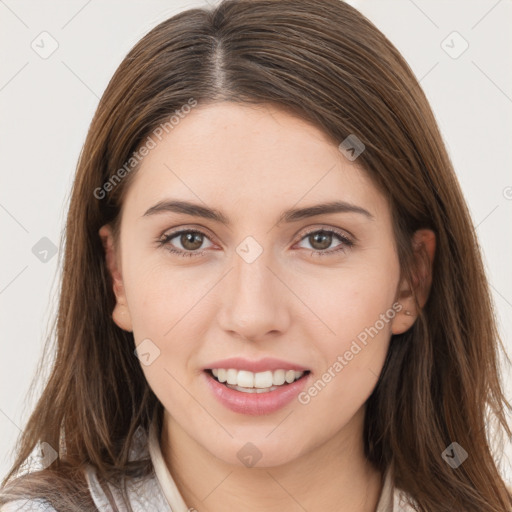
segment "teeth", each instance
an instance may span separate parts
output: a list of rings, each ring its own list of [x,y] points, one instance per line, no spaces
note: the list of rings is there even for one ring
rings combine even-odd
[[[225,383],[232,386],[236,386],[244,388],[251,388],[264,389],[282,385],[286,382],[291,383],[300,378],[305,373],[301,371],[290,370],[286,371],[281,369],[273,371],[267,371],[256,373],[244,370],[228,369],[212,369],[212,373],[221,383]]]
[[[227,371],[225,370],[221,370],[226,373],[226,382],[229,384],[233,385],[237,385],[237,374],[238,374],[237,370],[233,369],[228,369]]]

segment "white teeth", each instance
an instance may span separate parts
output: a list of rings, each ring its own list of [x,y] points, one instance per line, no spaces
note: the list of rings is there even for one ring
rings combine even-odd
[[[250,387],[261,388],[268,388],[272,386],[273,382],[273,371],[266,371],[254,374],[254,384]],[[250,386],[243,385],[241,386],[246,387]]]
[[[264,389],[282,385],[286,382],[290,384],[302,376],[305,372],[292,370],[283,370],[267,371],[255,373],[246,370],[226,369],[212,369],[213,375],[222,383],[232,386],[251,389],[251,388]]]
[[[253,373],[248,371],[240,370],[237,375],[237,380],[236,385],[241,386],[239,387],[252,388],[256,386],[254,386],[255,374]]]
[[[277,370],[273,372],[273,376],[272,380],[274,385],[280,385],[284,384],[285,380],[285,370]]]
[[[226,378],[227,383],[233,385],[237,385],[237,370],[233,369],[228,369],[226,373]]]
[[[295,372],[292,370],[288,370],[286,373],[285,378],[287,383],[292,383],[295,379]]]
[[[226,386],[230,388],[241,392],[248,393],[264,393],[276,390],[280,386],[273,386],[269,388],[247,388],[226,384]]]

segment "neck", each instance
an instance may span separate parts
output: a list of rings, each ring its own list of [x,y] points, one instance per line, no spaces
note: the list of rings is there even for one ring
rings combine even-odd
[[[200,512],[222,512],[226,510],[281,512],[285,510],[306,510],[310,512],[333,510],[340,512],[375,512],[382,489],[382,475],[365,459],[361,434],[364,415],[363,407],[345,428],[325,443],[305,454],[281,465],[262,468],[231,465],[213,455],[193,439],[164,411],[161,439],[162,456],[186,504]]]

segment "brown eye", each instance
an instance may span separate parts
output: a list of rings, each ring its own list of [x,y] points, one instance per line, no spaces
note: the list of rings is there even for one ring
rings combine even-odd
[[[308,236],[308,239],[315,250],[323,250],[328,249],[332,242],[333,237],[332,233],[324,231],[318,231]]]
[[[196,250],[200,248],[203,242],[203,235],[198,232],[183,232],[179,237],[180,242],[185,249],[190,250]]]
[[[204,242],[204,240],[209,238],[205,234],[200,231],[194,230],[180,230],[163,236],[159,241],[159,245],[164,246],[171,252],[181,256],[197,256],[203,254],[204,250],[200,250]],[[174,242],[170,241],[177,240]]]
[[[306,233],[300,241],[307,241],[313,250],[311,252],[312,255],[331,255],[340,252],[344,252],[354,246],[354,242],[341,232],[331,229],[319,229]],[[336,245],[334,249],[327,250],[331,245],[335,239],[338,239],[340,243]]]

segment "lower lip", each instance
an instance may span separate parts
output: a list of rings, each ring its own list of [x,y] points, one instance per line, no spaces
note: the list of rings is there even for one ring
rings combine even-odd
[[[282,408],[288,404],[302,391],[306,384],[311,374],[311,372],[290,384],[284,385],[273,391],[261,393],[247,393],[234,390],[217,381],[208,371],[203,371],[209,387],[218,401],[233,412],[249,415],[263,415],[272,413]]]

